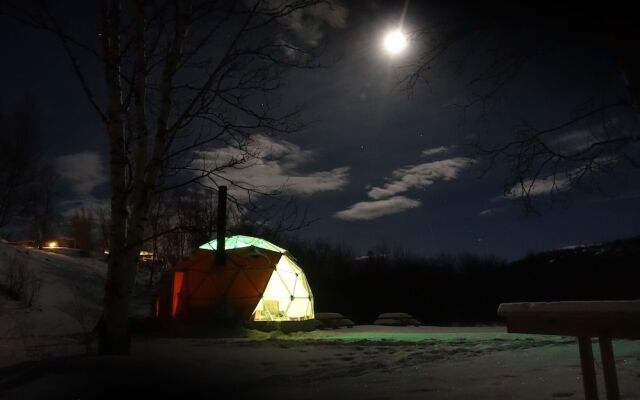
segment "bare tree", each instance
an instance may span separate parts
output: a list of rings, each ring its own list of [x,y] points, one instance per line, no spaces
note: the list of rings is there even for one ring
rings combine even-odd
[[[154,276],[158,269],[158,265],[162,263],[159,254],[159,238],[162,234],[161,230],[161,222],[166,219],[166,215],[164,215],[165,209],[163,202],[160,200],[160,196],[156,196],[150,210],[149,217],[149,229],[151,236],[151,243],[152,259],[150,267],[150,272],[149,276],[148,287],[152,288],[154,281]]]
[[[198,190],[185,188],[172,191],[170,194],[163,193],[155,197],[145,238],[145,242],[153,248],[153,252],[172,265],[182,257],[190,254],[201,245],[214,238],[217,225],[217,192],[212,189]],[[277,241],[283,233],[296,231],[315,221],[307,217],[306,210],[301,210],[295,199],[289,199],[279,196],[270,196],[260,203],[250,204],[232,202],[228,211],[227,233],[244,234],[263,237]]]
[[[22,12],[19,18],[27,23],[50,32],[58,38],[68,56],[82,89],[104,124],[109,143],[111,197],[108,271],[103,316],[100,327],[100,350],[102,354],[125,353],[129,351],[128,312],[131,301],[138,257],[153,198],[158,190],[193,184],[215,186],[224,179],[222,172],[226,169],[240,166],[253,156],[248,145],[248,134],[257,131],[267,133],[290,132],[300,129],[296,112],[279,109],[276,93],[282,86],[283,73],[289,68],[310,68],[316,66],[314,54],[288,27],[292,17],[324,2],[309,0],[274,1],[212,1],[194,0],[121,2],[117,0],[102,0],[99,13],[98,45],[72,36],[46,4],[35,11]],[[98,96],[82,66],[81,55],[91,57],[103,67],[105,97]],[[243,156],[210,160],[198,167],[194,159],[204,155],[198,149],[232,146],[242,150]]]
[[[72,235],[76,244],[76,247],[84,252],[88,253],[94,250],[94,241],[93,237],[94,231],[94,217],[92,213],[84,208],[80,208],[79,210],[76,210],[70,220],[70,226]]]
[[[474,122],[485,121],[505,91],[532,61],[562,53],[566,48],[585,46],[606,54],[617,63],[621,86],[610,85],[605,93],[594,93],[581,104],[577,104],[573,113],[553,126],[540,126],[536,123],[526,122],[515,128],[512,139],[503,143],[481,144],[486,135],[478,143],[478,154],[487,157],[491,165],[507,165],[513,174],[505,186],[506,194],[523,200],[527,209],[531,210],[531,200],[542,186],[556,194],[569,187],[585,186],[595,182],[600,172],[611,172],[618,163],[640,168],[639,134],[640,108],[640,55],[637,51],[636,39],[640,34],[640,28],[630,5],[621,2],[603,3],[564,3],[523,1],[507,3],[459,3],[448,7],[433,10],[436,17],[426,26],[413,32],[423,44],[419,56],[411,64],[403,82],[410,88],[421,82],[431,84],[432,71],[445,62],[467,80],[468,99],[458,105],[466,118],[475,114]],[[570,136],[579,130],[585,133],[573,146],[566,145]]]
[[[28,193],[37,177],[41,162],[41,150],[38,137],[37,115],[32,101],[26,99],[16,109],[8,113],[0,113],[0,229],[11,223],[14,218],[24,212]]]
[[[203,243],[208,242],[215,235],[217,216],[217,193],[210,190],[202,193],[187,193],[179,198],[177,203],[178,211],[178,226],[188,234],[188,250],[191,251]]]
[[[95,210],[100,238],[99,247],[96,248],[101,252],[109,249],[109,242],[110,220],[107,209],[103,207],[100,207]]]
[[[50,238],[56,214],[56,198],[57,196],[56,187],[58,180],[58,176],[54,168],[50,165],[44,164],[39,170],[34,182],[29,188],[29,200],[27,203],[25,214],[31,218],[32,228],[34,234],[36,246],[41,249],[45,241]]]

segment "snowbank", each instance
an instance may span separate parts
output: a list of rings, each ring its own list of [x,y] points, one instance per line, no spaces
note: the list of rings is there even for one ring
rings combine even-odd
[[[542,302],[504,303],[499,306],[498,315],[502,315],[524,313],[621,313],[640,313],[640,300],[632,300],[630,301],[574,301],[552,302]]]

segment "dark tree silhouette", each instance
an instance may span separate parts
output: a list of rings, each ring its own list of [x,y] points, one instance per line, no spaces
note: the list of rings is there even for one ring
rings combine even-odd
[[[93,213],[81,207],[80,209],[76,210],[70,220],[70,227],[72,235],[75,241],[75,246],[84,252],[89,253],[95,249],[94,237],[95,221]]]
[[[29,199],[26,203],[26,208],[25,215],[31,219],[32,229],[35,239],[36,246],[41,249],[45,241],[50,238],[56,218],[56,207],[58,175],[54,167],[48,164],[43,164],[39,169],[36,177],[29,189],[28,195]]]
[[[26,211],[25,206],[30,203],[28,199],[32,185],[36,182],[41,165],[41,147],[39,141],[38,127],[37,122],[38,118],[32,101],[26,100],[19,105],[16,109],[6,113],[0,112],[0,229],[11,223],[13,219]]]
[[[510,263],[495,257],[469,254],[443,254],[427,257],[417,255],[405,250],[383,246],[372,249],[364,256],[356,257],[350,248],[319,242],[311,243],[285,237],[279,242],[289,250],[303,269],[313,292],[316,312],[339,312],[359,323],[371,324],[378,314],[385,312],[408,312],[425,324],[453,324],[495,323],[498,319],[495,311],[499,304],[505,302],[575,300],[622,300],[637,299],[640,293],[637,283],[640,273],[634,262],[640,252],[640,237],[571,249],[565,249],[535,254]]]

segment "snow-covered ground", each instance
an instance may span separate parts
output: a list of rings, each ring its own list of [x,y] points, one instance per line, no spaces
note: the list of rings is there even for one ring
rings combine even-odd
[[[5,368],[8,378],[0,379],[0,396],[7,399],[106,398],[189,398],[334,399],[527,399],[583,398],[577,346],[572,338],[506,334],[501,328],[447,328],[431,327],[401,328],[358,326],[356,328],[285,335],[254,332],[243,338],[173,338],[137,339],[134,344],[132,356],[123,357],[86,357],[59,359],[46,363]],[[640,399],[640,343],[636,341],[614,341],[622,399]],[[597,361],[597,372],[601,380],[602,372]],[[600,380],[601,398],[605,398]],[[594,345],[595,357],[599,355]]]
[[[11,263],[19,263],[30,271],[31,277],[40,281],[40,289],[35,297],[33,307],[26,307],[19,301],[12,300],[5,295],[0,296],[0,365],[5,365],[9,362],[31,358],[47,353],[52,346],[67,346],[77,342],[77,337],[85,334],[92,329],[99,317],[104,290],[104,280],[106,269],[103,262],[90,258],[75,257],[32,249],[19,248],[0,243],[0,280]]]
[[[394,327],[368,326],[291,334],[244,331],[224,332],[214,338],[136,337],[131,356],[111,357],[86,356],[83,339],[99,318],[106,266],[96,260],[22,249],[0,244],[0,260],[12,259],[16,251],[43,282],[34,306],[30,308],[2,297],[0,301],[0,399],[173,398],[350,399],[579,399],[583,397],[578,350],[573,337],[507,334],[503,327]],[[640,341],[615,340],[614,347],[622,399],[640,399]],[[605,398],[598,349],[594,343],[594,353],[601,397]],[[138,308],[144,313],[143,301]]]
[[[13,246],[0,242],[0,284],[9,266],[17,263],[29,271],[30,277],[40,282],[40,288],[31,307],[26,307],[22,302],[13,300],[0,289],[0,367],[26,360],[46,358],[53,355],[77,354],[89,350],[89,335],[95,326],[101,314],[107,267],[103,260],[87,257],[73,256],[71,252],[54,252]],[[138,295],[132,308],[136,315],[148,314],[151,309],[149,299]],[[143,270],[139,275],[140,287],[148,279]]]

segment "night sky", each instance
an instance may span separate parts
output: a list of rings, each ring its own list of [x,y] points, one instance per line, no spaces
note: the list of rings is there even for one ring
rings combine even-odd
[[[254,138],[266,160],[247,170],[236,172],[230,177],[273,188],[283,185],[309,210],[309,216],[320,220],[298,233],[300,237],[349,244],[361,253],[378,244],[399,245],[422,255],[464,251],[516,259],[531,252],[640,235],[639,174],[620,165],[614,176],[603,176],[598,180],[604,191],[566,189],[562,194],[564,201],[550,203],[543,187],[534,198],[539,214],[525,215],[521,203],[504,193],[510,172],[499,165],[485,172],[485,161],[474,154],[473,143],[495,144],[508,140],[523,121],[541,128],[559,124],[573,114],[577,106],[597,97],[624,90],[615,61],[606,48],[568,41],[528,61],[500,93],[494,106],[481,120],[477,113],[466,114],[457,106],[471,97],[469,83],[474,71],[473,59],[462,72],[454,59],[444,59],[431,71],[429,85],[420,82],[410,91],[398,83],[406,65],[426,44],[425,37],[411,36],[407,50],[394,58],[382,51],[383,34],[401,21],[406,2],[337,2],[333,9],[318,14],[314,23],[296,27],[300,37],[326,45],[322,58],[327,68],[289,73],[281,96],[284,106],[303,106],[305,120],[313,122],[299,133],[270,137],[256,131]],[[2,18],[0,40],[4,56],[0,66],[1,108],[8,111],[25,96],[33,96],[37,104],[46,153],[63,179],[59,205],[64,214],[82,205],[89,207],[105,205],[108,197],[107,142],[103,127],[84,96],[60,45],[50,35]],[[433,22],[439,11],[425,2],[412,2],[406,8],[403,29],[410,33]],[[94,18],[85,10],[68,6],[63,13],[76,32],[91,36]],[[587,134],[577,128],[557,138],[567,146],[578,145]],[[86,63],[95,84],[98,88],[102,78],[99,66]]]

